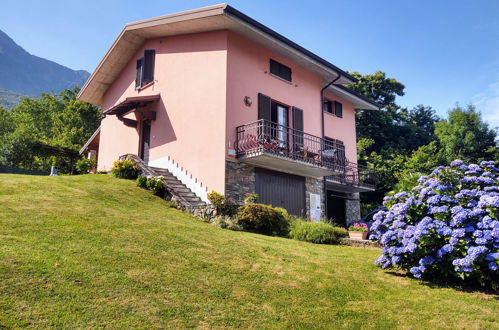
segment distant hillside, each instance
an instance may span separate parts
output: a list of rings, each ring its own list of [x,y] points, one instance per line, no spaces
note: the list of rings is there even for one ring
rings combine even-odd
[[[89,72],[82,70],[73,70],[56,63],[30,54],[17,44],[6,34],[0,30],[0,89],[2,89],[24,95],[37,96],[42,93],[59,92],[66,88],[71,88],[77,85],[82,86],[89,77]]]
[[[10,108],[17,104],[20,101],[21,97],[27,96],[22,94],[21,94],[0,88],[0,106],[7,107],[5,108]]]

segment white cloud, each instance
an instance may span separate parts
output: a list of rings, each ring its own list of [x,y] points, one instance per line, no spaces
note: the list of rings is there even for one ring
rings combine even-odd
[[[498,74],[496,81],[489,84],[483,92],[479,93],[472,97],[472,102],[482,114],[482,118],[493,127],[499,127],[499,76]]]

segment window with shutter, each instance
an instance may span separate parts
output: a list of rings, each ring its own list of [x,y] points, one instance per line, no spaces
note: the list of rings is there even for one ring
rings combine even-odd
[[[334,102],[335,108],[335,115],[338,117],[342,118],[342,103],[336,101]]]
[[[292,73],[291,68],[288,67],[272,59],[270,59],[270,73],[283,79],[290,82],[292,81]]]
[[[155,50],[144,50],[144,56],[137,60],[136,65],[136,70],[135,89],[139,89],[143,86],[154,81],[154,74],[155,54]]]

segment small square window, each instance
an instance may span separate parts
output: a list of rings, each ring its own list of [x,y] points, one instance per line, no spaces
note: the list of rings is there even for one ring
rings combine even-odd
[[[274,60],[270,59],[270,73],[283,79],[290,82],[292,81],[292,73],[291,68],[288,67]]]
[[[333,113],[333,105],[332,101],[328,100],[325,100],[324,103],[323,107],[323,111],[331,114]]]

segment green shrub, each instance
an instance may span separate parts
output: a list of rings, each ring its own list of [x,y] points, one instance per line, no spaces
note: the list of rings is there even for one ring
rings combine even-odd
[[[284,209],[277,209],[266,205],[253,203],[250,203],[240,207],[235,219],[237,224],[239,224],[244,230],[269,235],[287,236],[289,231],[289,220]]]
[[[291,223],[290,237],[298,240],[303,241],[320,244],[337,244],[340,238],[347,235],[346,229],[339,227],[334,227],[329,224],[321,222],[308,222],[300,220],[296,220]]]
[[[164,179],[161,175],[157,177],[153,177],[147,178],[147,180],[146,184],[148,189],[152,191],[155,195],[159,196],[163,196],[165,193],[166,189],[164,181]]]
[[[85,174],[92,170],[96,169],[97,163],[95,158],[80,158],[76,163],[75,165],[76,169],[79,173],[81,173]]]
[[[136,181],[137,182],[137,186],[141,188],[147,189],[147,177],[143,176],[139,176]]]
[[[212,191],[207,194],[208,199],[210,202],[215,208],[217,212],[217,215],[233,216],[236,212],[238,207],[231,198],[225,198],[225,196],[215,191]]]
[[[122,160],[118,160],[113,163],[112,171],[111,169],[111,171],[114,176],[118,178],[129,179],[136,179],[138,175],[139,172],[137,167],[132,161],[128,160],[120,161]]]

